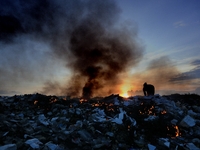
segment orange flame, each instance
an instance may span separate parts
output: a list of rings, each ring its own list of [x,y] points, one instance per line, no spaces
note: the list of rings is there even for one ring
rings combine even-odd
[[[176,135],[175,136],[177,137],[181,135],[179,131],[179,130],[178,126],[173,127],[176,129]]]

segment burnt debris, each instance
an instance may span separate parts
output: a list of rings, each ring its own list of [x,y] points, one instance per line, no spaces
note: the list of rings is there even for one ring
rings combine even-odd
[[[117,95],[111,95],[107,97],[98,97],[90,99],[91,100],[76,98],[51,96],[47,96],[39,94],[33,94],[29,95],[25,95],[8,97],[4,96],[0,97],[0,119],[2,120],[0,123],[0,149],[39,149],[43,150],[52,149],[107,149],[176,149],[180,150],[185,149],[200,149],[200,104],[195,102],[200,101],[200,95],[175,95],[163,96],[155,95],[150,97],[136,96],[128,98],[124,98]],[[194,101],[187,103],[188,98]],[[182,103],[183,99],[185,103]]]

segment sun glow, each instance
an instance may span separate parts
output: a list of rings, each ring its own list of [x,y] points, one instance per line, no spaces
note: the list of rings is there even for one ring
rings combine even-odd
[[[130,96],[128,93],[128,91],[129,91],[134,87],[131,87],[130,83],[125,83],[127,84],[123,84],[121,87],[121,91],[119,95],[126,98]]]
[[[119,95],[126,98],[129,97],[128,93],[123,93],[121,94]]]

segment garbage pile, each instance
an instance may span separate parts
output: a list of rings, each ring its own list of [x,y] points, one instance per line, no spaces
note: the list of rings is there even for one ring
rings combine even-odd
[[[39,94],[32,94],[28,95],[23,95],[8,97],[4,96],[0,97],[0,150],[31,150],[35,149],[40,150],[64,150],[93,149],[134,150],[154,150],[158,149],[167,150],[200,150],[200,96],[192,94],[184,95],[177,94],[165,96],[156,95],[151,97],[137,96],[126,98],[121,97],[118,95],[111,95],[107,97],[97,97],[89,100],[76,98],[51,96],[47,96]]]

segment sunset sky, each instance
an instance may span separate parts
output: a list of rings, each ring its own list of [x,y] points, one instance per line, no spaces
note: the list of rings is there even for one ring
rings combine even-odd
[[[34,1],[20,0],[0,0],[0,95],[29,94],[37,92],[45,94],[67,95],[78,92],[80,96],[83,87],[93,87],[92,96],[100,95],[117,94],[122,94],[132,90],[135,95],[140,93],[144,82],[155,85],[157,94],[186,93],[200,93],[200,0],[157,0],[153,1],[145,0],[111,0],[105,1],[79,0],[75,1],[69,0],[51,0],[47,2],[38,0]],[[92,75],[88,73],[88,67],[93,69]],[[94,59],[90,59],[89,56],[94,56]],[[102,75],[97,75],[95,71]],[[91,54],[89,50],[93,50]]]
[[[175,77],[175,80],[173,84],[168,82],[169,87],[170,88],[165,89],[166,86],[159,87],[166,90],[178,91],[180,90],[193,91],[200,87],[200,45],[200,1],[196,0],[188,1],[183,1],[179,0],[175,1],[171,0],[155,1],[143,1],[135,0],[137,1],[127,0],[123,1],[117,0],[122,9],[121,18],[127,19],[129,23],[136,24],[138,31],[138,35],[145,47],[144,55],[137,68],[133,68],[133,72],[137,73],[139,69],[145,74],[149,63],[163,58],[164,56],[163,63],[166,59],[168,65],[175,68],[179,71],[179,75]],[[156,78],[156,81],[152,81],[154,85],[160,83],[159,78]],[[168,74],[172,73],[169,69]],[[200,93],[199,89],[198,91],[199,95]],[[148,77],[146,81],[148,82]]]

